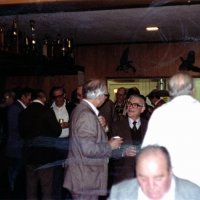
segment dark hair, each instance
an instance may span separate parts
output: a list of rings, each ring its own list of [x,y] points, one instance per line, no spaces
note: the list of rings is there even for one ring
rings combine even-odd
[[[35,89],[33,93],[33,98],[31,99],[36,99],[44,97],[44,94],[46,97],[46,94],[44,90],[40,89]]]
[[[15,89],[16,95],[16,99],[21,99],[23,95],[24,96],[27,96],[31,94],[32,96],[33,92],[33,89],[29,87],[26,87],[22,88],[17,88]]]
[[[53,95],[53,93],[58,90],[61,90],[63,93],[64,95],[66,93],[65,89],[61,86],[53,86],[50,91],[49,95],[52,99]]]
[[[153,98],[159,99],[160,99],[160,97],[158,91],[160,90],[157,89],[152,90],[147,96],[149,99],[155,99]]]
[[[133,95],[136,95],[134,94],[140,95],[140,92],[138,88],[136,87],[131,87],[133,88],[129,88],[127,91],[127,98],[128,98]]]

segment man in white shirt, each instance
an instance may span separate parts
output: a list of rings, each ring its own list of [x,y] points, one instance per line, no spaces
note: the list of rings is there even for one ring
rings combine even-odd
[[[187,200],[191,199],[194,200],[198,200],[200,196],[200,187],[199,187],[191,182],[177,177],[172,173],[172,167],[169,153],[165,147],[156,145],[149,145],[141,150],[137,156],[136,165],[136,174],[137,178],[124,181],[112,187],[110,196],[108,200],[120,200],[124,199],[129,200]]]
[[[200,112],[200,102],[191,96],[194,94],[194,84],[191,76],[187,74],[183,73],[178,73],[171,77],[168,84],[169,94],[172,99],[167,103],[156,109],[153,113],[148,124],[147,131],[144,138],[142,146],[145,146],[149,144],[158,144],[166,147],[170,153],[173,165],[173,172],[179,177],[190,180],[200,186],[200,163],[198,159],[200,150],[199,134],[200,132],[199,120]]]
[[[54,167],[54,186],[53,197],[57,199],[62,199],[63,197],[62,190],[62,186],[64,174],[64,168],[61,164],[63,163],[66,158],[68,153],[69,133],[69,114],[67,109],[67,105],[66,100],[64,87],[59,87],[54,87],[51,92],[52,92],[53,98],[54,100],[51,107],[53,110],[55,114],[58,121],[59,121],[62,128],[62,132],[58,139],[57,140],[57,155],[58,161],[56,162],[60,162],[60,165]]]
[[[62,133],[61,133],[60,137],[68,137],[69,135],[69,115],[67,110],[66,107],[65,93],[64,88],[60,87],[55,87],[52,93],[53,93],[54,102],[53,102],[52,106],[51,106],[55,113],[57,120],[60,121],[62,129]]]

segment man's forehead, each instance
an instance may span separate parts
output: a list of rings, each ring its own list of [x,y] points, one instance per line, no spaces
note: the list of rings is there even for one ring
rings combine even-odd
[[[141,98],[137,97],[133,96],[135,97],[130,97],[129,100],[131,102],[137,102],[135,101],[139,102],[143,101]]]
[[[56,95],[59,94],[63,94],[63,91],[61,90],[58,90],[54,91],[55,96]]]

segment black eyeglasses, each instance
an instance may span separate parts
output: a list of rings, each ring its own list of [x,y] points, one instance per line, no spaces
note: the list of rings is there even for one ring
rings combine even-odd
[[[129,106],[130,108],[130,106],[134,108],[142,107],[144,106],[137,103],[135,103],[127,102],[127,106]]]
[[[53,96],[54,99],[63,97],[65,95],[63,94],[59,94],[61,95]]]

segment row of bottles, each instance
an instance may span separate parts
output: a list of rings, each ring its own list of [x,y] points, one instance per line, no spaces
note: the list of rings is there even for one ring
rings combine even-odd
[[[74,57],[73,56],[73,51],[72,40],[68,38],[61,38],[61,37],[58,33],[57,38],[58,39],[50,41],[47,37],[44,40],[44,42],[42,48],[42,55],[49,58],[53,58],[52,57],[56,58],[70,56]]]
[[[42,43],[37,41],[36,33],[35,22],[34,20],[30,20],[30,30],[29,35],[22,33],[19,29],[19,23],[17,18],[16,17],[13,21],[12,28],[6,32],[5,25],[0,25],[0,51],[3,51],[12,53],[16,54],[37,55],[42,55],[46,57],[47,58],[53,58],[68,57],[71,61],[74,60],[73,49],[73,43],[71,39],[62,37],[58,34],[56,39],[54,40],[50,40],[47,36],[45,37],[43,42]]]

